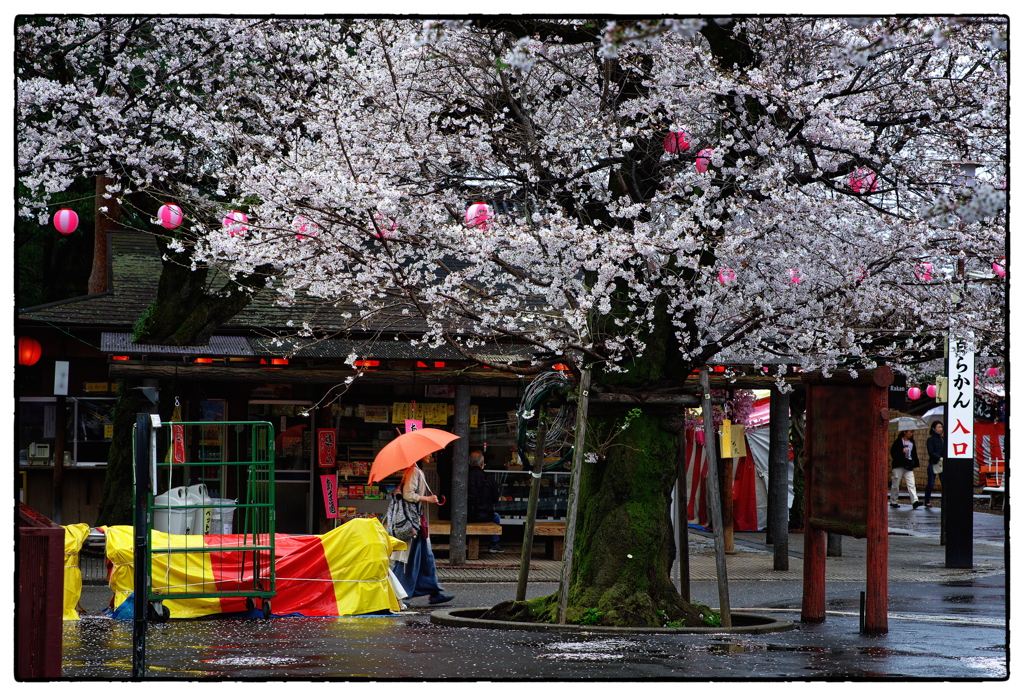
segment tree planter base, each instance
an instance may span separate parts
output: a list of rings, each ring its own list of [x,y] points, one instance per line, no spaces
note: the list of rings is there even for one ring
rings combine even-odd
[[[489,607],[444,610],[435,611],[430,616],[431,623],[456,627],[550,632],[630,634],[758,634],[784,631],[793,629],[795,625],[793,621],[769,616],[733,611],[731,614],[734,626],[730,627],[697,627],[677,628],[596,626],[572,624],[554,624],[478,619]]]

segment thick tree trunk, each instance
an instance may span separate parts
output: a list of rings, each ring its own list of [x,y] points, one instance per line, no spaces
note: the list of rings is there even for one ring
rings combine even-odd
[[[96,522],[96,526],[113,525],[133,524],[133,427],[138,413],[147,410],[147,406],[142,402],[146,399],[139,390],[133,389],[138,383],[121,380],[118,384],[118,397],[114,408],[113,421],[113,435],[108,458],[108,464]]]

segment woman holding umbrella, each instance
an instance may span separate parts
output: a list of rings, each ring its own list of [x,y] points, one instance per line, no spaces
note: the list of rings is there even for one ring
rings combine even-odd
[[[427,595],[431,605],[443,604],[452,600],[454,595],[446,595],[438,582],[435,561],[428,534],[427,515],[424,503],[438,503],[438,497],[430,491],[420,464],[425,463],[429,460],[429,456],[425,456],[406,470],[396,494],[400,494],[405,500],[418,506],[420,511],[421,529],[409,542],[407,550],[395,552],[392,557],[396,561],[393,570],[409,598]]]

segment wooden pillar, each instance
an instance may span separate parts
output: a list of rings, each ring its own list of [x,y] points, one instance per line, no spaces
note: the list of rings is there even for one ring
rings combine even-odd
[[[888,519],[889,509],[887,501],[889,474],[887,440],[889,414],[888,405],[888,384],[871,389],[872,411],[878,414],[879,426],[875,428],[871,448],[872,456],[867,465],[868,469],[866,536],[866,581],[864,634],[883,634],[888,632],[887,615],[888,581]]]
[[[559,590],[559,606],[558,621],[561,625],[566,623],[568,595],[574,551],[576,518],[578,503],[578,498],[585,446],[591,377],[591,369],[582,367],[578,395],[576,429],[574,440],[572,471],[570,478],[570,487],[567,510],[567,520],[564,541],[564,547]]]
[[[679,578],[680,595],[687,602],[691,602],[690,572],[688,538],[688,499],[686,475],[686,459],[685,418],[680,413],[680,428],[678,436],[676,461],[677,467],[677,477],[675,490],[677,526],[676,538],[677,542],[677,563]]]
[[[449,563],[456,566],[466,564],[466,536],[470,422],[470,385],[461,384],[456,386],[456,398],[454,432],[460,439],[454,441],[452,464],[451,514]]]
[[[726,553],[735,553],[734,542],[734,519],[733,502],[734,464],[734,458],[723,457],[721,461],[722,514],[724,547]]]
[[[803,579],[803,593],[801,615],[801,621],[812,623],[824,622],[825,618],[825,538],[826,532],[811,526],[808,512],[811,508],[811,492],[814,488],[813,467],[807,466],[804,471],[805,499]],[[809,388],[807,394],[806,432],[810,434],[814,432],[812,401],[815,389]],[[814,437],[807,436],[805,440],[805,461],[812,462]]]
[[[523,542],[516,594],[516,601],[525,601],[533,543],[536,514],[539,498],[540,480],[542,473],[548,425],[547,421],[546,404],[542,403],[538,406],[539,416],[539,424],[536,434],[536,441],[531,470],[531,486],[529,495]]]
[[[782,571],[789,571],[789,549],[788,528],[789,524],[788,493],[789,432],[790,428],[789,394],[780,392],[777,387],[772,387],[769,406],[769,438],[768,525],[768,543],[773,544],[774,558],[773,570]]]
[[[722,627],[732,627],[725,553],[725,546],[717,461],[715,438],[711,408],[711,398],[708,371],[705,366],[700,373],[705,441],[705,451],[708,465],[707,478],[711,517],[714,534],[716,563],[720,604],[721,622]]]

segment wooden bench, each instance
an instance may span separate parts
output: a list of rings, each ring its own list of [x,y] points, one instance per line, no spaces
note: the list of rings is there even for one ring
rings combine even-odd
[[[468,560],[478,560],[480,551],[480,540],[486,538],[489,547],[490,538],[495,535],[501,536],[502,528],[498,524],[482,522],[475,522],[466,524],[466,551]],[[428,526],[430,536],[450,536],[451,522],[446,520],[430,520]]]
[[[534,529],[534,538],[540,537],[544,539],[545,545],[545,554],[548,559],[559,561],[562,560],[564,548],[564,537],[566,522],[542,521],[536,521]]]

